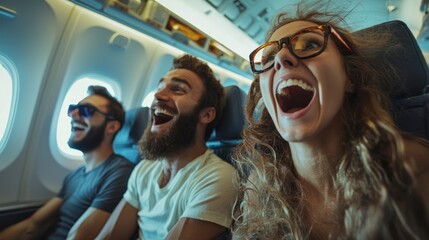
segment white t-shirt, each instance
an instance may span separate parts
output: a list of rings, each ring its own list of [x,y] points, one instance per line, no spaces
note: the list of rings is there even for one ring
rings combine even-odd
[[[232,221],[232,208],[235,200],[237,189],[233,179],[234,178],[235,170],[232,166],[215,155],[209,148],[204,154],[198,157],[179,170],[174,178],[170,180],[168,184],[162,188],[158,187],[161,179],[163,161],[152,161],[146,160],[142,161],[136,166],[129,179],[127,191],[124,195],[124,199],[131,205],[138,210],[138,215],[139,235],[141,239],[165,239],[169,232],[180,218],[190,218],[212,222],[225,227],[230,228]]]

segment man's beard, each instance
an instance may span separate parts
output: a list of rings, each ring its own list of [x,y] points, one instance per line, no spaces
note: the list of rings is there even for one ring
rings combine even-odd
[[[143,159],[154,160],[162,159],[175,154],[180,151],[187,148],[195,143],[195,135],[201,107],[197,105],[192,113],[184,115],[180,115],[170,128],[166,133],[152,133],[149,125],[139,142],[139,151],[140,155]]]
[[[96,127],[92,127],[82,140],[78,141],[74,141],[70,138],[68,142],[69,147],[74,149],[79,150],[85,153],[89,152],[97,148],[101,143],[104,137],[104,131],[106,127],[107,123],[106,119],[101,126]]]

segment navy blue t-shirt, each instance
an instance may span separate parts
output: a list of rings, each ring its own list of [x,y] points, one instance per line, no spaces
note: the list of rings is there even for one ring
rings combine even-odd
[[[127,186],[128,179],[133,169],[133,165],[126,159],[119,155],[113,154],[99,166],[89,172],[85,173],[85,166],[82,166],[68,174],[65,179],[61,190],[57,196],[64,200],[60,209],[60,218],[54,231],[47,239],[65,239],[70,229],[86,210],[91,207],[106,211],[111,213],[122,198]]]

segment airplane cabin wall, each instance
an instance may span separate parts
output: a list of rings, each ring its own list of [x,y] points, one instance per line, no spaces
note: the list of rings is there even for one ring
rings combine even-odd
[[[19,91],[16,108],[16,112],[9,141],[0,157],[0,210],[11,209],[20,206],[29,206],[42,203],[59,191],[64,177],[68,172],[82,164],[82,160],[73,159],[61,153],[56,142],[57,123],[61,114],[65,114],[61,109],[66,94],[75,81],[84,76],[98,75],[110,79],[115,89],[119,91],[117,96],[126,109],[140,106],[145,96],[157,87],[159,79],[170,69],[173,58],[185,52],[99,14],[65,0],[29,1],[0,0],[0,5],[16,10],[18,14],[15,18],[6,19],[0,16],[0,53],[11,59],[16,65],[19,77],[18,81]],[[245,88],[248,84],[247,79],[214,66],[215,71],[222,81],[234,79]],[[1,34],[3,31],[9,34]]]
[[[0,5],[18,12],[15,17],[0,16],[0,53],[12,62],[15,66],[18,80],[13,88],[17,88],[14,102],[11,129],[9,137],[4,149],[0,154],[0,200],[0,205],[13,202],[18,202],[22,195],[23,173],[25,169],[30,167],[32,158],[27,150],[33,139],[38,139],[33,130],[34,121],[40,113],[38,101],[46,84],[45,77],[57,44],[59,40],[71,10],[72,4],[65,2],[55,2],[51,5],[41,1],[25,1],[1,0]]]

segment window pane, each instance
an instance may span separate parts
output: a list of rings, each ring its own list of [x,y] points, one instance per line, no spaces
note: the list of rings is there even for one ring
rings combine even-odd
[[[86,77],[76,81],[70,88],[66,95],[60,111],[57,127],[57,144],[61,152],[66,155],[71,157],[75,157],[82,156],[82,153],[80,151],[70,148],[67,143],[71,133],[71,120],[67,114],[68,106],[71,104],[75,104],[87,96],[87,88],[92,85],[97,85],[104,86],[110,92],[113,97],[117,95],[112,86],[108,84],[105,80],[90,77]]]
[[[150,109],[153,99],[154,99],[155,91],[152,91],[148,94],[147,94],[142,103],[143,108],[144,107],[149,107]]]
[[[2,58],[0,58],[0,104],[0,143],[0,153],[3,148],[4,144],[7,141],[6,136],[7,138],[6,132],[7,132],[10,120],[12,101],[12,96],[13,90],[12,85],[13,81],[11,73],[7,70],[6,63],[4,63]]]

